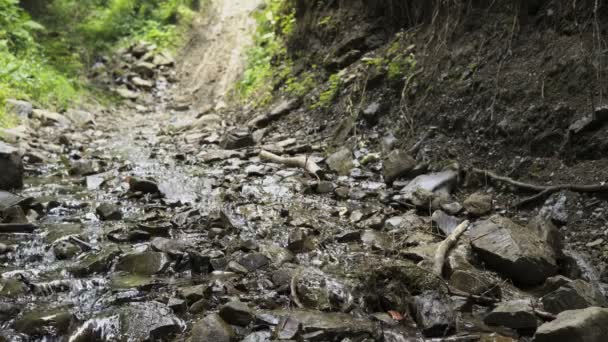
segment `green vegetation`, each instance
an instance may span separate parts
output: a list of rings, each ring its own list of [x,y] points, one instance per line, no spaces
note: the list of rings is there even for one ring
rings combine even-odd
[[[294,78],[290,78],[292,71],[292,61],[287,55],[285,40],[290,36],[295,27],[295,10],[288,0],[267,0],[264,8],[258,11],[254,16],[257,23],[257,30],[254,36],[254,45],[248,52],[248,63],[242,79],[237,85],[236,89],[238,98],[248,101],[252,99],[253,105],[262,106],[268,104],[272,99],[272,92],[278,84],[287,80],[288,91],[296,93],[305,93],[308,86],[309,81],[302,85]]]
[[[399,55],[390,60],[388,64],[388,76],[389,80],[400,80],[407,76],[412,74],[416,70],[417,62],[413,53],[410,53],[405,55]]]
[[[343,73],[337,73],[330,76],[328,83],[328,87],[325,91],[321,93],[318,100],[312,107],[315,108],[327,108],[336,98],[340,90],[342,83],[341,78]]]
[[[14,120],[6,117],[4,102],[9,98],[29,100],[38,106],[61,111],[90,92],[86,80],[86,68],[103,55],[111,54],[114,50],[141,40],[155,44],[163,49],[175,49],[181,44],[184,31],[188,28],[194,16],[194,10],[204,5],[202,0],[6,0],[0,0],[0,125],[6,125]]]

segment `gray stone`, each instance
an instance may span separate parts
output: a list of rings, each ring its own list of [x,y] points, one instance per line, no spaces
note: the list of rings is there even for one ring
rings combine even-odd
[[[96,208],[96,212],[100,220],[107,221],[118,220],[122,219],[123,215],[121,210],[115,205],[110,203],[102,203]]]
[[[556,319],[540,326],[534,335],[533,342],[605,342],[608,335],[608,309],[593,307],[584,309],[565,311],[557,315]]]
[[[517,330],[522,329],[535,329],[538,325],[538,321],[529,301],[523,300],[515,300],[513,301],[505,302],[500,304],[491,312],[484,317],[484,323],[494,326],[502,326]]]
[[[366,229],[361,235],[361,242],[365,245],[375,249],[382,250],[387,250],[391,248],[392,244],[390,238],[385,233],[381,232],[371,229]]]
[[[400,191],[404,198],[410,200],[414,198],[416,192],[420,190],[443,195],[449,195],[455,186],[457,181],[457,172],[449,170],[425,175],[418,176],[411,181]]]
[[[400,177],[407,176],[409,172],[413,170],[416,166],[416,160],[413,158],[406,152],[402,150],[393,150],[384,158],[383,163],[383,175],[385,183],[391,183],[395,180]]]
[[[469,196],[463,203],[464,208],[468,211],[469,214],[476,216],[483,216],[491,212],[492,208],[492,196],[488,194],[482,193],[477,192]]]
[[[471,268],[466,270],[460,269],[455,270],[450,277],[449,282],[450,286],[461,291],[475,295],[493,296],[494,295],[500,296],[500,287],[490,280],[482,273]]]
[[[450,298],[444,294],[436,291],[428,291],[415,297],[412,305],[412,309],[418,328],[422,330],[423,335],[427,337],[443,337],[452,334],[456,328],[456,316],[452,306]]]
[[[557,271],[555,256],[551,248],[534,233],[504,217],[496,215],[486,220],[479,221],[473,224],[468,233],[472,240],[472,245],[474,250],[485,264],[499,273],[512,279],[517,283],[524,285],[537,285],[543,283],[547,277],[554,275]]]
[[[23,187],[23,166],[21,153],[14,147],[0,141],[0,169],[3,172],[0,172],[0,190],[4,190],[19,189]]]
[[[75,276],[82,277],[95,273],[100,273],[105,272],[110,269],[113,260],[120,254],[120,250],[114,246],[110,246],[95,254],[91,253],[81,260],[79,262],[76,266],[73,266],[70,270]]]
[[[181,320],[175,316],[170,308],[161,303],[153,301],[154,302],[130,303],[120,311],[120,323],[123,336],[128,336],[128,341],[156,341],[167,340],[170,335],[179,333],[185,328],[185,324]]]
[[[220,147],[225,150],[233,150],[240,149],[246,147],[253,146],[255,143],[251,134],[247,129],[232,129],[223,135],[220,141]]]
[[[237,301],[233,301],[226,304],[220,309],[219,314],[222,319],[226,322],[232,325],[241,326],[247,326],[253,321],[254,317],[252,310],[244,303]]]
[[[280,324],[285,321],[284,327],[288,325],[289,329],[280,329],[279,325],[276,330],[286,337],[291,336],[296,337],[300,334],[297,327],[301,327],[301,331],[304,335],[301,336],[304,341],[318,342],[337,341],[342,341],[350,339],[354,341],[366,341],[371,339],[377,332],[373,322],[367,319],[363,319],[355,318],[349,314],[301,310],[279,310],[266,313],[264,316],[257,315],[258,320],[271,321],[275,324]]]
[[[338,173],[340,175],[349,175],[351,170],[354,166],[352,153],[349,148],[343,147],[329,156],[326,160],[326,163],[331,170]]]
[[[153,252],[149,251],[145,252],[127,254],[120,258],[116,266],[116,270],[123,271],[133,274],[144,275],[151,275],[159,273],[165,270],[169,263],[169,259],[166,254],[158,252]]]
[[[56,258],[60,260],[70,259],[76,255],[81,251],[79,247],[72,243],[63,239],[62,241],[59,241],[53,245],[53,252]]]
[[[21,118],[28,118],[32,114],[33,110],[33,105],[29,102],[12,99],[7,99],[5,107],[8,113],[11,113]]]
[[[194,323],[193,326],[189,341],[192,342],[230,342],[234,340],[236,336],[234,329],[217,314],[212,314],[199,321]]]
[[[119,96],[125,99],[134,100],[138,98],[139,98],[139,93],[136,92],[129,89],[125,87],[118,87],[120,88],[116,88],[115,91]]]
[[[587,282],[579,279],[579,280],[570,281],[552,292],[542,297],[542,302],[546,311],[555,314],[568,310],[582,309],[593,306],[602,307],[608,306],[608,303],[598,288]]]
[[[526,228],[535,233],[544,241],[551,247],[556,256],[560,256],[562,252],[564,246],[562,237],[557,227],[548,219],[541,216],[537,216],[528,223]]]
[[[443,234],[447,236],[460,224],[462,220],[456,217],[451,216],[440,210],[433,212],[431,219],[443,233]]]
[[[134,77],[131,81],[136,87],[141,88],[149,89],[153,88],[155,84],[154,81],[142,79],[141,77]]]
[[[50,126],[54,125],[67,126],[71,125],[72,122],[65,116],[58,113],[40,109],[34,109],[32,113],[32,117],[39,120],[43,126]]]
[[[264,255],[260,253],[250,253],[239,259],[238,263],[244,267],[248,272],[252,272],[258,269],[266,267],[270,264],[270,260]]]
[[[232,158],[244,158],[245,154],[243,152],[230,150],[225,150],[205,150],[201,152],[197,155],[197,158],[204,163],[208,163],[220,161]]]
[[[141,61],[137,63],[132,67],[132,70],[141,76],[145,78],[150,78],[154,76],[156,67],[154,64],[147,62]]]
[[[17,331],[30,335],[46,335],[47,331],[51,330],[56,332],[59,335],[67,333],[71,323],[75,320],[74,316],[66,310],[59,309],[45,310],[36,309],[23,315],[14,322],[14,326]]]
[[[84,126],[88,124],[94,123],[94,115],[86,111],[79,110],[73,109],[68,109],[64,115],[71,121],[76,125],[81,127]]]

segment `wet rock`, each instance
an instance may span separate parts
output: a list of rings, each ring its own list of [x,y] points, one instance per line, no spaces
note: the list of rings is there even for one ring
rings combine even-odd
[[[194,323],[192,331],[190,335],[189,342],[230,342],[235,339],[236,335],[234,329],[217,314],[212,314],[199,321]]]
[[[253,321],[254,317],[252,311],[246,304],[239,301],[233,301],[223,305],[219,312],[219,315],[223,320],[229,324],[239,326],[247,326]]]
[[[244,267],[248,272],[253,272],[261,268],[267,267],[270,263],[270,260],[264,255],[260,253],[251,253],[246,255],[239,259],[238,263]]]
[[[384,158],[383,163],[383,175],[385,183],[393,183],[393,181],[400,177],[407,176],[409,172],[413,170],[416,166],[416,162],[414,158],[406,152],[402,150],[393,150]]]
[[[45,110],[39,109],[34,109],[32,113],[32,118],[39,120],[43,126],[50,126],[54,125],[67,126],[71,125],[71,121],[67,118],[61,114]]]
[[[53,252],[55,256],[58,260],[63,260],[70,259],[75,256],[81,251],[79,247],[68,241],[64,240],[59,241],[53,245]]]
[[[412,311],[419,329],[421,329],[424,336],[429,337],[440,337],[447,336],[455,332],[456,326],[456,316],[449,297],[437,291],[429,291],[413,298]]]
[[[128,177],[129,190],[132,192],[140,192],[144,194],[155,194],[159,193],[159,189],[158,184],[153,181],[140,178],[136,177]]]
[[[563,239],[557,227],[550,220],[539,215],[532,219],[528,224],[526,228],[535,233],[544,241],[551,247],[556,256],[561,256],[563,248],[564,248]]]
[[[33,110],[33,105],[29,102],[12,99],[7,99],[6,102],[5,108],[8,113],[12,113],[20,118],[28,118],[32,114]]]
[[[290,335],[294,336],[298,336],[298,326],[301,326],[301,338],[305,341],[313,341],[317,342],[350,340],[355,341],[366,341],[366,339],[372,339],[377,333],[376,328],[370,320],[355,318],[348,314],[323,312],[300,310],[277,310],[279,311],[268,312],[263,319],[260,315],[257,316],[258,320],[263,320],[276,322],[277,326],[276,330],[286,337]],[[285,322],[279,326],[280,322]]]
[[[0,320],[5,321],[17,316],[17,315],[21,310],[20,306],[15,304],[9,303],[0,302]],[[0,334],[0,342],[1,340],[2,334],[1,336]]]
[[[23,170],[22,157],[17,148],[0,141],[0,169],[3,172],[0,172],[0,190],[4,190],[19,189],[23,187]]]
[[[608,309],[594,307],[583,309],[565,311],[557,315],[555,320],[544,324],[539,327],[534,335],[533,342],[559,342],[563,341],[590,342],[600,342],[605,341],[605,337],[608,336]]]
[[[25,283],[18,279],[12,278],[4,279],[0,278],[0,296],[8,298],[16,298],[27,293],[29,289],[28,288]]]
[[[96,213],[100,220],[107,221],[112,221],[121,220],[123,216],[122,212],[116,205],[109,203],[101,203],[96,209]]]
[[[262,254],[266,256],[270,261],[271,264],[275,266],[280,266],[288,262],[293,261],[294,255],[289,249],[281,247],[275,244],[262,244],[260,249]]]
[[[105,272],[110,269],[113,260],[120,254],[120,250],[115,246],[105,247],[101,252],[96,253],[92,253],[88,255],[84,258],[76,265],[71,268],[70,271],[72,273],[76,276],[86,276],[95,273],[100,273]]]
[[[322,181],[315,184],[315,192],[321,194],[331,193],[333,192],[335,187],[333,183],[328,181]]]
[[[608,303],[600,291],[593,285],[580,279],[578,280],[570,281],[552,292],[542,297],[542,302],[546,311],[555,314],[568,310],[582,309],[593,306],[602,307],[608,306]]]
[[[348,230],[350,231],[345,231],[340,233],[335,236],[337,242],[344,243],[348,243],[358,241],[361,239],[361,231],[357,230]]]
[[[369,229],[364,231],[361,235],[361,240],[364,245],[380,250],[386,250],[390,249],[392,244],[390,238],[385,234],[381,232],[374,230]]]
[[[450,286],[463,292],[475,295],[483,295],[487,297],[495,297],[500,298],[501,294],[500,287],[494,282],[489,279],[482,273],[471,268],[466,270],[460,269],[455,270],[450,277],[449,282]]]
[[[295,273],[293,277],[293,282],[295,285],[296,294],[301,302],[306,308],[326,311],[335,311],[345,309],[349,307],[354,299],[352,293],[352,287],[344,280],[332,275],[326,273],[316,268],[309,267],[300,270]]]
[[[120,329],[123,336],[128,337],[128,341],[153,341],[166,340],[169,336],[181,332],[185,326],[183,322],[173,314],[170,308],[163,304],[158,302],[152,301],[153,302],[131,303],[120,310]]]
[[[258,331],[250,334],[245,337],[241,342],[271,342],[272,340],[272,333],[269,331]]]
[[[2,217],[3,223],[13,223],[26,224],[28,223],[28,219],[25,214],[21,206],[15,205],[4,210],[0,211],[0,217]]]
[[[39,310],[39,309],[25,314],[15,321],[14,326],[17,331],[33,336],[54,335],[62,335],[67,332],[71,324],[75,319],[73,315],[66,310],[59,309],[49,310]]]
[[[95,162],[86,160],[80,160],[76,161],[73,161],[70,168],[68,172],[72,176],[87,176],[99,173],[99,166]]]
[[[167,306],[176,313],[181,314],[185,313],[187,310],[187,305],[186,301],[179,298],[170,298],[167,303]]]
[[[419,176],[415,178],[404,187],[400,192],[405,199],[410,201],[414,198],[416,193],[420,190],[441,195],[449,195],[455,186],[457,179],[457,172],[449,170],[451,171],[446,171]]]
[[[227,132],[223,136],[220,141],[220,147],[225,150],[233,150],[240,149],[246,147],[253,146],[255,143],[251,134],[247,129],[234,129]]]
[[[184,298],[189,305],[190,305],[206,297],[209,290],[209,286],[202,284],[204,285],[198,285],[185,287],[181,288],[179,292],[182,298]]]
[[[483,216],[491,212],[492,208],[492,196],[488,194],[478,192],[471,195],[465,200],[463,204],[468,213],[474,216]]]
[[[443,233],[443,234],[447,236],[460,224],[461,220],[456,217],[451,216],[440,210],[436,210],[432,215],[432,220]]]
[[[157,237],[152,240],[150,244],[153,249],[157,251],[175,255],[180,254],[186,251],[186,249],[190,247],[190,245],[187,241],[170,239],[161,237]]]
[[[331,170],[338,173],[340,175],[348,175],[354,166],[352,152],[348,148],[344,147],[332,154],[327,158],[326,163]]]
[[[532,330],[536,329],[538,325],[538,321],[529,301],[523,300],[515,300],[513,301],[505,302],[500,304],[491,312],[484,317],[484,323],[493,326],[502,326],[518,330]]]
[[[169,259],[165,253],[156,252],[149,251],[147,252],[135,253],[127,254],[120,258],[116,266],[116,270],[123,271],[133,274],[146,275],[151,275],[159,273],[165,270],[169,263]]]
[[[31,223],[0,223],[0,233],[31,233],[35,231],[38,227],[35,225]]]
[[[555,274],[557,269],[554,253],[546,243],[535,234],[506,218],[499,216],[493,216],[488,219],[474,223],[468,232],[472,240],[473,249],[487,266],[523,285],[535,285],[543,283],[546,278]]]

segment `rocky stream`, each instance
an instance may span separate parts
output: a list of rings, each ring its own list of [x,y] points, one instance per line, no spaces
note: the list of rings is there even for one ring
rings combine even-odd
[[[336,341],[346,342],[463,341],[601,341],[608,333],[606,289],[591,258],[569,247],[563,233],[571,211],[564,203],[576,194],[563,190],[550,196],[536,216],[518,215],[495,199],[502,188],[475,184],[475,175],[452,162],[432,166],[420,161],[425,139],[408,150],[395,148],[395,137],[377,133],[361,134],[339,148],[312,129],[294,128],[289,121],[272,125],[298,108],[296,100],[285,100],[247,122],[234,121],[230,111],[221,115],[210,107],[203,111],[188,110],[173,100],[170,56],[149,54],[145,45],[123,52],[132,67],[123,73],[117,93],[132,102],[113,109],[99,107],[56,113],[35,108],[23,101],[10,101],[11,109],[23,117],[24,125],[3,131],[0,146],[0,300],[0,341],[189,341],[193,342]],[[467,219],[466,232],[456,240],[437,273],[434,267],[445,238]],[[368,141],[381,141],[376,150]]]

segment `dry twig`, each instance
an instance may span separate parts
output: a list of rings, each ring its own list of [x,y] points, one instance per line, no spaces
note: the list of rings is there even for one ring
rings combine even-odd
[[[441,277],[444,264],[446,256],[449,251],[457,242],[460,236],[468,229],[470,221],[466,220],[459,224],[450,234],[443,242],[441,242],[436,252],[434,260],[433,272],[440,277]]]

